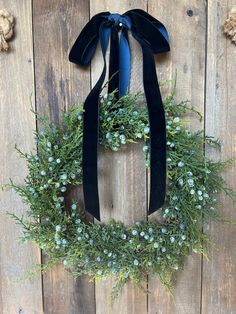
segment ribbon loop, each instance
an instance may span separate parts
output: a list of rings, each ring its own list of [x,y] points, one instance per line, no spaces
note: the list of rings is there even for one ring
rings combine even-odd
[[[138,38],[145,41],[145,42],[150,48],[154,54],[165,52],[167,52],[170,50],[169,41],[169,37],[166,29],[164,25],[146,12],[139,9],[135,9],[125,13],[130,17],[132,25],[131,30],[132,34],[136,39]]]
[[[81,32],[74,44],[69,55],[69,60],[74,63],[82,65],[87,65],[91,60],[96,49],[98,41],[100,41],[104,63],[104,67],[100,78],[87,97],[84,103],[83,138],[83,158],[82,162],[83,174],[83,185],[85,209],[100,221],[99,195],[98,192],[98,172],[97,165],[99,134],[99,96],[106,73],[106,51],[110,37],[110,47],[109,79],[108,92],[112,92],[117,88],[119,92],[118,98],[124,95],[128,92],[130,72],[130,51],[127,31],[130,30],[133,36],[139,43],[142,49],[143,55],[143,84],[148,108],[150,131],[150,171],[151,175],[150,184],[149,214],[153,212],[162,206],[165,200],[166,172],[166,136],[165,117],[164,110],[156,73],[154,55],[156,53],[170,51],[168,34],[163,24],[147,13],[139,9],[129,10],[123,15],[116,13],[103,12],[96,15],[90,20]]]

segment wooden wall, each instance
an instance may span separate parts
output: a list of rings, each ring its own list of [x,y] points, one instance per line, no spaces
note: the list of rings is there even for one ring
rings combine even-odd
[[[0,184],[5,183],[9,177],[22,184],[26,171],[25,163],[18,158],[14,150],[15,143],[25,151],[30,151],[34,146],[32,132],[36,125],[33,115],[30,111],[30,95],[34,105],[39,112],[48,111],[53,121],[59,121],[62,112],[75,102],[84,99],[100,74],[102,66],[100,51],[95,55],[90,68],[83,70],[68,62],[68,53],[76,37],[89,18],[100,11],[123,12],[133,8],[140,8],[147,11],[165,24],[169,32],[171,41],[171,53],[155,57],[159,80],[173,79],[177,69],[177,100],[189,99],[205,118],[201,124],[194,120],[190,125],[193,129],[201,128],[208,134],[219,137],[223,144],[221,153],[206,151],[207,155],[213,158],[229,158],[236,155],[236,61],[236,47],[222,35],[222,25],[232,7],[236,4],[235,0],[168,0],[131,0],[127,1],[99,0],[0,0],[0,9],[5,8],[14,14],[16,21],[15,37],[11,44],[12,50],[8,53],[0,53]],[[209,261],[196,255],[189,258],[186,264],[184,272],[179,273],[173,293],[174,298],[168,296],[161,286],[157,278],[147,278],[146,283],[151,293],[147,295],[142,291],[134,288],[129,284],[124,288],[119,299],[112,308],[107,305],[107,299],[111,291],[112,281],[95,284],[86,277],[74,280],[65,273],[61,265],[50,271],[45,275],[20,284],[14,281],[36,263],[44,259],[37,248],[31,245],[20,245],[16,241],[20,231],[6,215],[5,211],[13,211],[18,214],[23,213],[26,208],[11,190],[1,193],[0,202],[0,314],[122,314],[236,314],[236,232],[232,227],[213,223],[206,226],[205,230],[217,245],[217,249],[211,249]],[[144,214],[147,206],[147,194],[148,185],[141,148],[137,145],[129,148],[126,152],[108,153],[100,157],[100,169],[106,171],[106,178],[100,174],[100,190],[103,220],[108,221],[111,217],[122,220],[126,223],[147,218]],[[140,48],[132,39],[132,68],[131,91],[142,90],[141,74],[142,64]],[[222,197],[223,206],[221,210],[230,217],[236,218],[232,202]],[[226,181],[236,189],[235,171],[231,169],[225,173]],[[111,211],[112,203],[116,211]],[[114,182],[113,177],[120,178]],[[77,197],[81,197],[80,190]]]

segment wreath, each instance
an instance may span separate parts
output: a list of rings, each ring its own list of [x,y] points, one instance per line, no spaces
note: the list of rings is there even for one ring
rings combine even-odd
[[[77,104],[64,113],[61,126],[51,122],[46,115],[40,116],[35,112],[36,118],[42,124],[42,130],[34,132],[37,150],[26,154],[16,147],[20,155],[27,161],[28,171],[24,186],[19,186],[11,180],[9,184],[22,198],[29,208],[22,217],[12,214],[13,218],[24,228],[19,239],[24,242],[30,241],[36,243],[48,257],[46,263],[39,268],[45,270],[59,262],[63,262],[65,269],[71,271],[74,276],[88,275],[97,280],[105,280],[109,277],[115,277],[115,284],[113,288],[113,297],[117,296],[124,284],[130,279],[139,286],[146,275],[158,275],[161,281],[168,290],[171,289],[175,272],[183,267],[185,258],[193,253],[206,254],[210,240],[202,228],[204,223],[212,218],[218,221],[227,221],[219,211],[220,205],[216,197],[218,192],[223,192],[235,200],[236,194],[227,184],[220,174],[225,167],[231,164],[233,160],[221,161],[213,161],[204,156],[203,147],[207,145],[219,150],[220,146],[219,141],[207,136],[201,131],[190,131],[186,126],[186,119],[191,113],[201,118],[200,114],[187,102],[175,104],[174,91],[164,100],[166,119],[167,141],[167,176],[168,180],[166,201],[157,218],[151,220],[139,221],[127,227],[121,222],[113,220],[106,224],[87,221],[84,211],[75,200],[71,200],[66,197],[68,191],[82,184],[82,164],[83,104]],[[128,143],[143,142],[143,151],[145,155],[147,169],[149,165],[149,133],[148,114],[143,95],[139,93],[135,95],[128,94],[117,100],[112,93],[100,95],[100,135],[99,142],[102,147],[115,152],[125,148]]]

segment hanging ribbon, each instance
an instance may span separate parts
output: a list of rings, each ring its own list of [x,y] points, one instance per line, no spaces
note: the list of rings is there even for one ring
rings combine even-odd
[[[149,215],[162,206],[165,200],[166,180],[166,136],[165,115],[156,72],[155,65],[154,54],[168,51],[170,50],[168,34],[163,24],[144,11],[139,9],[129,10],[123,15],[107,12],[103,12],[96,15],[90,20],[81,32],[74,44],[69,55],[69,60],[74,63],[82,65],[88,65],[91,60],[96,49],[98,41],[100,42],[104,63],[104,66],[100,78],[87,97],[84,104],[83,137],[83,155],[82,159],[83,177],[83,185],[85,209],[100,221],[99,195],[98,192],[98,167],[97,163],[98,155],[99,131],[99,97],[106,73],[106,51],[110,40],[109,80],[108,87],[108,92],[113,92],[116,88],[118,91],[117,99],[128,92],[130,75],[130,51],[128,37],[128,31],[131,31],[132,35],[139,43],[142,49],[143,59],[143,82],[148,110],[150,131],[150,186]]]

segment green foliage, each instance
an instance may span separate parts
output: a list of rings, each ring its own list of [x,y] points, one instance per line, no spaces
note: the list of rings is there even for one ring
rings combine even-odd
[[[108,224],[94,224],[86,221],[84,213],[75,200],[69,202],[66,197],[67,192],[82,183],[82,173],[81,169],[82,149],[83,111],[81,104],[74,106],[63,116],[62,126],[50,123],[49,118],[37,116],[44,129],[34,133],[38,151],[26,154],[17,149],[21,157],[27,160],[28,170],[24,186],[18,186],[10,181],[10,186],[20,195],[29,208],[24,217],[18,217],[13,214],[13,218],[23,227],[22,241],[34,241],[48,257],[48,265],[53,265],[59,261],[63,262],[66,269],[70,269],[75,276],[86,274],[97,280],[104,280],[111,276],[117,278],[113,293],[113,298],[130,278],[135,284],[140,284],[147,274],[157,274],[164,285],[170,290],[174,273],[182,267],[186,256],[194,253],[205,254],[209,240],[202,230],[203,223],[211,218],[219,220],[224,219],[218,211],[217,193],[224,192],[235,200],[235,192],[230,189],[220,174],[229,162],[216,162],[209,159],[203,154],[203,147],[209,145],[217,149],[221,146],[218,141],[206,136],[200,131],[192,132],[186,128],[183,116],[191,113],[201,117],[186,101],[176,105],[173,92],[164,102],[166,117],[167,141],[167,171],[168,181],[166,202],[160,212],[161,219],[138,222],[131,226],[125,227],[123,223],[112,221]],[[143,150],[146,157],[146,166],[149,167],[149,134],[148,115],[143,94],[127,95],[116,101],[113,94],[101,96],[100,103],[100,146],[115,151],[125,147],[127,143],[144,142]]]

